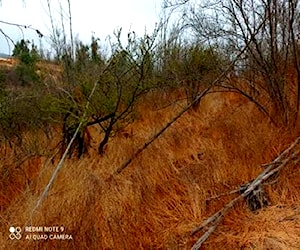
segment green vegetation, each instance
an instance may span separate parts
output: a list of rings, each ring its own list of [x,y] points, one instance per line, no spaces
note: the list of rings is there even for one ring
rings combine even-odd
[[[70,152],[72,156],[76,151],[79,158],[90,145],[90,140],[86,138],[87,128],[94,125],[98,126],[100,133],[98,144],[98,152],[102,155],[109,138],[131,122],[137,114],[135,105],[145,94],[155,89],[177,88],[184,91],[187,104],[196,108],[201,100],[200,95],[217,91],[228,91],[240,94],[252,101],[274,123],[287,124],[295,120],[298,112],[299,94],[299,61],[298,50],[294,38],[298,30],[294,25],[285,30],[287,37],[280,32],[290,20],[291,26],[296,20],[297,6],[287,6],[293,15],[282,16],[281,21],[270,18],[261,19],[265,12],[275,13],[280,7],[281,2],[276,5],[269,5],[257,12],[254,5],[240,4],[236,1],[215,4],[216,8],[207,19],[209,6],[196,5],[188,12],[184,13],[184,22],[170,31],[167,23],[162,23],[151,33],[138,38],[134,32],[128,33],[126,42],[121,42],[122,30],[116,31],[114,39],[110,38],[110,51],[101,51],[98,38],[92,37],[90,44],[84,44],[80,41],[71,40],[71,44],[66,44],[66,34],[59,35],[57,27],[53,27],[53,46],[55,50],[54,60],[42,61],[35,45],[23,40],[16,43],[13,53],[18,62],[14,70],[17,80],[9,83],[8,72],[2,70],[0,87],[1,115],[0,128],[4,139],[9,141],[12,137],[21,138],[20,132],[35,129],[45,130],[45,125],[59,125],[62,132],[61,144],[63,149],[67,146],[86,112],[85,120]],[[57,72],[48,73],[47,65],[57,65]],[[287,39],[288,45],[278,46],[281,39]],[[174,1],[174,6],[180,7],[189,4]],[[247,16],[252,13],[257,20],[252,22]],[[186,31],[190,32],[196,36],[186,38]],[[275,21],[279,30],[272,29]],[[288,86],[288,82],[295,81],[294,86]],[[274,34],[266,36],[262,35],[272,31]],[[89,99],[90,93],[95,86],[95,91]],[[86,102],[91,103],[86,111]],[[292,74],[296,75],[295,79],[290,79]],[[58,80],[49,81],[51,77]],[[234,77],[239,75],[239,81]],[[261,39],[254,39],[255,35]],[[215,21],[212,26],[210,21]],[[245,9],[249,10],[246,14]]]
[[[0,146],[3,159],[0,163],[0,193],[1,231],[6,232],[10,225],[59,225],[75,237],[71,241],[11,240],[7,237],[0,237],[0,244],[6,249],[14,249],[17,242],[20,249],[83,249],[87,248],[120,249],[198,249],[205,240],[206,249],[221,249],[225,246],[234,249],[250,248],[273,249],[277,245],[283,249],[288,249],[300,244],[300,222],[294,209],[299,206],[299,166],[300,138],[293,140],[299,136],[300,71],[299,48],[300,26],[300,1],[228,0],[191,1],[187,0],[165,0],[165,19],[151,32],[139,37],[133,32],[124,35],[121,28],[109,39],[109,46],[104,50],[98,38],[92,36],[89,45],[73,38],[70,1],[66,1],[69,14],[64,11],[60,1],[61,27],[57,27],[51,12],[52,3],[47,0],[52,32],[50,36],[52,49],[47,59],[29,41],[23,40],[16,43],[12,60],[1,59],[0,72]],[[168,5],[179,20],[170,30],[171,15],[167,15]],[[267,206],[256,214],[246,210],[246,204],[252,212]],[[277,222],[286,223],[276,227]],[[261,231],[269,232],[262,236]]]
[[[29,41],[26,41],[22,39],[21,41],[17,42],[13,51],[13,56],[19,59],[19,62],[15,69],[15,72],[18,77],[19,82],[20,81],[23,86],[28,84],[35,83],[39,81],[39,77],[37,73],[36,72],[36,64],[38,60],[38,55],[36,46],[33,43],[31,49],[29,49]]]

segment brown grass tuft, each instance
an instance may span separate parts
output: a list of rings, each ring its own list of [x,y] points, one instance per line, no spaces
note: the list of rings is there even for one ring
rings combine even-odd
[[[270,161],[286,147],[297,135],[297,129],[290,130],[273,126],[257,109],[253,104],[234,94],[217,93],[206,96],[197,110],[187,112],[160,137],[135,159],[121,174],[111,179],[107,179],[120,165],[134,154],[135,150],[162,127],[180,108],[183,102],[171,105],[161,110],[162,103],[152,102],[160,94],[152,93],[139,108],[140,114],[136,121],[110,140],[105,155],[100,157],[93,150],[89,156],[80,160],[67,160],[47,197],[37,211],[33,210],[55,167],[44,158],[33,158],[21,164],[21,168],[15,168],[13,155],[1,155],[3,160],[0,166],[1,178],[0,200],[1,204],[0,225],[1,232],[0,245],[2,249],[189,249],[196,241],[199,234],[191,237],[189,232],[206,218],[219,209],[235,195],[227,195],[215,200],[210,197],[236,189],[244,183],[249,181],[262,171],[261,165]],[[204,245],[203,249],[300,249],[300,218],[299,169],[298,165],[284,169],[276,183],[267,187],[271,205],[255,214],[249,211],[244,202],[240,202],[217,229]],[[65,232],[73,235],[73,240],[68,241],[50,240],[8,240],[8,229],[10,225],[31,226],[65,226]],[[179,93],[171,93],[171,97],[178,98]],[[30,181],[26,185],[25,174]]]

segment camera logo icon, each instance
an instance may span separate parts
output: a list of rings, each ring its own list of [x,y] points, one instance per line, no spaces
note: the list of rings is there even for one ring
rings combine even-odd
[[[20,240],[22,236],[21,233],[22,231],[20,227],[13,227],[13,226],[9,228],[9,232],[10,232],[9,238],[12,240],[17,239],[15,240]]]

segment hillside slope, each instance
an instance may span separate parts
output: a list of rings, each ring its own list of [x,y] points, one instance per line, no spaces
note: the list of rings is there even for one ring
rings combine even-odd
[[[256,177],[262,170],[261,165],[271,161],[295,139],[300,129],[287,129],[274,127],[257,109],[254,105],[236,94],[224,93],[206,95],[197,110],[191,110],[186,113],[144,151],[119,175],[109,178],[114,171],[154,134],[168,122],[181,108],[179,103],[161,109],[155,100],[168,100],[168,96],[150,96],[139,105],[139,115],[136,120],[110,140],[104,156],[98,156],[92,149],[89,155],[79,161],[68,158],[43,203],[35,210],[39,198],[56,167],[44,158],[30,158],[17,167],[13,155],[2,153],[0,199],[1,203],[0,242],[1,249],[190,249],[201,235],[190,236],[190,232],[206,218],[218,210],[237,194],[225,195],[215,199],[213,197],[234,190]],[[285,168],[274,183],[266,187],[270,202],[269,206],[255,213],[248,209],[245,202],[239,202],[205,243],[202,249],[300,249],[300,165],[292,165]],[[65,233],[72,235],[73,240],[25,240],[25,232],[21,240],[10,240],[8,228],[12,226],[34,226],[54,226],[63,226]],[[96,128],[90,132],[96,134]]]

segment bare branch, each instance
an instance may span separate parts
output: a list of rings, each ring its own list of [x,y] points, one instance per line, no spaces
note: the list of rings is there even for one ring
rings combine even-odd
[[[163,4],[163,8],[175,8],[180,7],[187,4],[187,3],[191,1],[189,0],[178,0],[174,1],[170,0],[164,0]]]
[[[39,30],[34,28],[30,25],[25,25],[14,23],[8,22],[1,20],[0,19],[0,23],[3,23],[4,24],[18,27],[21,31],[23,35],[24,38],[24,34],[22,28],[27,29],[28,29],[32,30],[36,32],[41,39],[43,36],[43,35]]]

